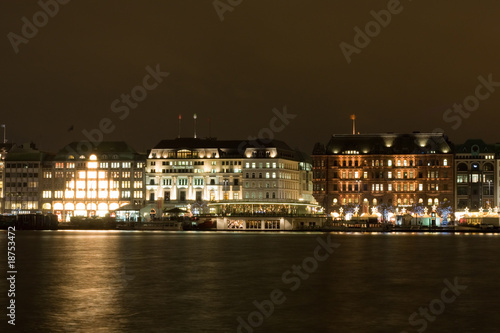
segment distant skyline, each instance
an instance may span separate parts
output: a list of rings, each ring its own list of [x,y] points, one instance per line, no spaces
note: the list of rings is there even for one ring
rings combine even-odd
[[[71,141],[86,139],[84,132],[103,127],[103,139],[107,141],[126,141],[139,151],[150,149],[160,141],[178,137],[178,115],[182,114],[182,137],[194,135],[193,114],[197,114],[197,137],[209,136],[208,118],[211,118],[211,136],[221,139],[247,139],[272,126],[271,121],[285,106],[289,114],[297,115],[273,133],[275,138],[310,154],[316,142],[326,143],[332,134],[352,133],[350,114],[357,114],[356,129],[361,133],[431,131],[437,128],[443,129],[453,143],[464,143],[467,139],[478,138],[488,143],[500,142],[498,127],[500,105],[500,49],[495,43],[500,26],[498,16],[500,1],[487,0],[476,3],[468,1],[407,1],[309,2],[289,0],[261,1],[242,1],[239,5],[216,9],[213,4],[228,4],[228,0],[148,2],[130,1],[64,1],[46,0],[41,2],[7,1],[0,3],[0,11],[5,14],[0,24],[4,37],[0,45],[1,81],[0,124],[7,124],[7,139],[20,143],[32,140],[41,150],[56,151]],[[46,3],[45,15],[41,3]]]

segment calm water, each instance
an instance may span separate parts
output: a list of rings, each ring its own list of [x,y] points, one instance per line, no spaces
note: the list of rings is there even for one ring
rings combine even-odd
[[[18,231],[16,235],[17,268],[16,295],[16,326],[15,330],[3,320],[0,332],[238,332],[238,317],[245,321],[239,332],[415,332],[419,329],[428,332],[500,332],[499,304],[500,300],[500,235],[406,234],[300,233],[216,233],[136,232]],[[319,237],[325,241],[329,235],[331,242],[341,245],[330,254],[320,247],[315,253],[324,261],[313,260]],[[445,291],[445,279],[468,287],[455,293]],[[434,315],[429,311],[429,319],[416,313],[411,326],[408,319],[416,310],[433,306]],[[1,268],[6,272],[6,233],[2,231],[0,243],[4,257]],[[0,283],[3,310],[7,306],[6,283],[4,278]],[[272,296],[279,302],[269,316],[271,294],[274,289],[283,292]],[[293,266],[299,267],[304,263],[309,272],[292,273]],[[258,313],[253,301],[263,302],[265,315]],[[441,300],[443,291],[447,304]]]

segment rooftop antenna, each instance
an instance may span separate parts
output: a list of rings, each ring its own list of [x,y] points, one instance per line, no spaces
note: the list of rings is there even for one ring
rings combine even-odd
[[[355,114],[351,114],[353,115],[350,115],[350,119],[352,120],[352,134],[354,135],[356,134],[355,125],[355,121],[356,117]]]
[[[7,125],[3,124],[1,126],[3,129],[4,134],[3,139],[3,143],[5,144],[7,143],[6,136],[6,126]]]
[[[197,115],[195,112],[193,116],[194,122],[194,138],[197,138],[196,129],[196,123]]]
[[[178,138],[182,137],[181,136],[181,115],[180,113],[178,118],[179,120],[178,128],[179,126]]]
[[[211,119],[209,116],[208,121],[208,130],[209,134],[208,137],[211,138]]]

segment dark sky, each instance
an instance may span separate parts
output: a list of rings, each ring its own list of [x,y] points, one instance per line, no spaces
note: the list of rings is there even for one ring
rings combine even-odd
[[[366,24],[374,19],[369,12],[386,9],[388,1],[278,0],[244,0],[220,19],[211,0],[139,1],[107,1],[73,0],[64,6],[25,44],[19,44],[17,55],[7,36],[11,32],[22,36],[23,16],[33,23],[33,15],[41,9],[37,1],[0,1],[2,40],[0,58],[2,89],[0,123],[6,123],[8,139],[18,142],[33,140],[44,150],[57,150],[70,141],[84,138],[82,131],[98,128],[101,118],[111,118],[116,129],[104,136],[104,140],[126,140],[139,151],[149,149],[162,139],[177,137],[179,112],[183,115],[183,136],[193,135],[193,113],[198,113],[198,135],[208,136],[208,117],[212,117],[212,135],[222,139],[245,139],[268,127],[275,107],[281,111],[286,104],[288,113],[297,115],[276,137],[309,153],[316,141],[326,142],[331,134],[351,132],[350,113],[358,115],[357,130],[363,133],[429,131],[442,127],[453,142],[460,143],[469,138],[481,138],[488,142],[499,142],[498,126],[500,99],[500,88],[479,104],[477,109],[455,129],[442,118],[448,108],[474,94],[481,75],[500,82],[500,0],[469,1],[451,0],[445,1],[425,0],[401,1],[399,14],[392,14],[390,23],[371,39],[369,44],[347,62],[339,46],[342,41],[354,45],[355,25],[364,30]],[[112,102],[142,83],[147,66],[154,67],[171,74],[123,119],[111,110]]]

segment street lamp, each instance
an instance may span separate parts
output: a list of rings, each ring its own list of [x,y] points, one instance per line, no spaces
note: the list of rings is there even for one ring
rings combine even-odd
[[[358,194],[358,210],[360,207],[360,202],[361,204],[360,199],[360,180],[358,180],[360,179],[356,180],[357,184]]]
[[[492,180],[487,180],[488,186],[488,196],[489,196],[493,195],[491,193],[491,186]],[[488,201],[488,205],[491,205],[490,200],[489,198]]]

